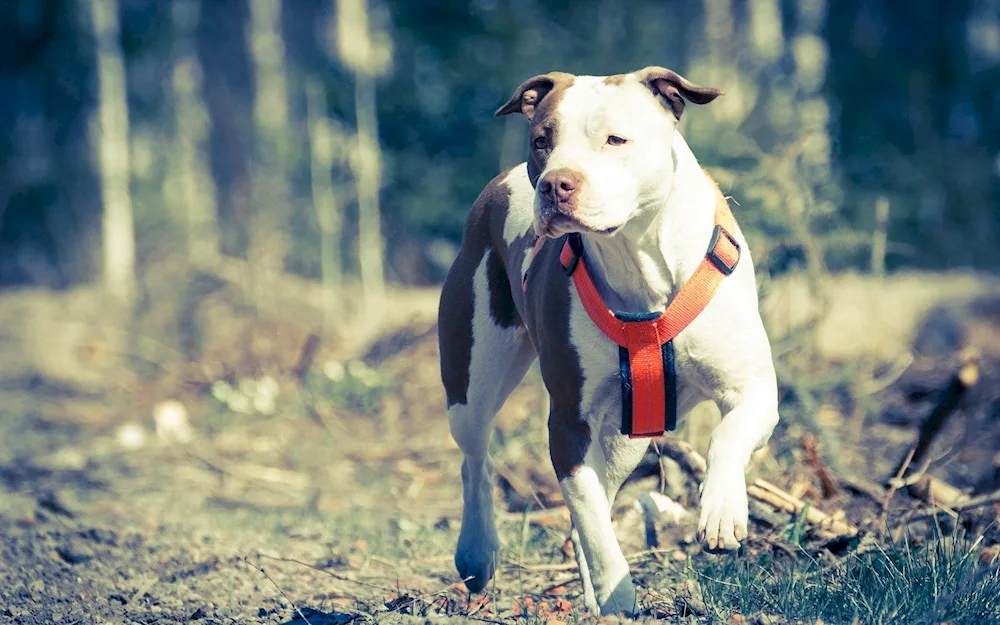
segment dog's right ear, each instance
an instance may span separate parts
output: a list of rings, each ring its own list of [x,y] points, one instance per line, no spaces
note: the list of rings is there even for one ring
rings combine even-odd
[[[511,99],[495,112],[495,117],[499,117],[520,112],[529,120],[533,118],[539,104],[545,96],[549,94],[557,84],[572,76],[558,71],[547,74],[535,76],[523,82],[517,89]]]

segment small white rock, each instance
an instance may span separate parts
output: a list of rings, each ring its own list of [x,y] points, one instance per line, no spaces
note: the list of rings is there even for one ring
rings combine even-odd
[[[645,509],[656,512],[658,517],[672,524],[679,524],[688,513],[684,507],[666,496],[656,491],[649,491],[640,497],[643,501]]]
[[[339,382],[345,378],[345,367],[341,362],[334,360],[330,360],[324,365],[323,369],[324,373],[328,379],[334,382]]]
[[[124,448],[128,450],[134,450],[139,449],[145,446],[147,442],[147,435],[145,430],[140,424],[133,422],[129,422],[119,426],[116,432],[116,438],[119,444]]]
[[[166,400],[157,403],[153,409],[157,436],[163,441],[168,442],[187,443],[193,438],[193,432],[188,417],[188,413],[185,406],[181,402],[174,400]]]

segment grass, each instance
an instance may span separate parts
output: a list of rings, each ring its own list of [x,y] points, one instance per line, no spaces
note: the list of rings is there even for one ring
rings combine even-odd
[[[865,541],[866,548],[838,558],[799,548],[793,557],[785,551],[748,552],[716,556],[696,553],[684,564],[676,565],[655,554],[631,564],[636,586],[649,590],[649,596],[640,591],[640,601],[648,607],[660,602],[674,606],[666,611],[648,610],[636,619],[642,623],[669,617],[692,623],[823,623],[827,625],[884,624],[929,625],[939,623],[981,625],[1000,623],[1000,568],[979,561],[981,543],[964,536],[945,536],[938,530],[929,541],[905,540],[891,546]],[[580,582],[570,579],[577,571],[536,572],[501,566],[504,571],[488,589],[492,609],[475,613],[478,617],[518,623],[594,622],[583,609]],[[339,536],[364,537],[360,550],[398,563],[402,569],[434,568],[457,578],[449,563],[458,528],[401,528],[391,522],[377,528],[359,519],[330,529]],[[560,530],[510,521],[500,524],[503,562],[559,562]],[[412,595],[423,606],[409,614],[462,616],[479,599],[464,600],[459,592],[453,601],[436,605],[429,598]],[[692,616],[673,602],[693,584],[699,588],[705,609]],[[366,614],[377,622],[397,614],[392,607],[386,612],[394,597],[389,595],[364,602]],[[540,594],[540,589],[552,585],[554,579],[563,579],[567,594],[557,597]],[[558,600],[571,609],[559,614],[551,613]],[[537,613],[525,609],[525,598],[533,598]]]
[[[794,621],[814,622],[821,620],[827,624],[930,624],[934,623],[979,624],[1000,623],[1000,574],[997,567],[980,563],[975,542],[941,536],[920,548],[907,543],[886,549],[880,548],[833,561],[810,558],[804,554],[796,559],[776,559],[769,553],[750,558],[728,557],[691,564],[688,575],[700,583],[707,607],[716,619],[724,621],[735,615],[771,614],[781,617],[779,622]]]

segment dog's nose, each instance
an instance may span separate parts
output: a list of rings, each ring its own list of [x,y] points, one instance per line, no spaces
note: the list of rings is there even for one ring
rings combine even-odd
[[[563,204],[571,202],[581,186],[582,178],[577,172],[567,169],[558,169],[548,173],[542,177],[538,184],[538,192],[553,204]]]

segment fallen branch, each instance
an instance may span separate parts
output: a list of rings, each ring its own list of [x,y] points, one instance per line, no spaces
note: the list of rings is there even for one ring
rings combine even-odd
[[[670,437],[666,437],[659,442],[662,454],[677,462],[684,471],[696,481],[700,484],[704,479],[707,468],[707,463],[703,457],[688,444],[683,441]]]
[[[884,499],[886,494],[886,489],[881,485],[873,481],[857,477],[840,477],[840,483],[844,488],[857,494],[864,495],[874,502],[881,505],[881,503]]]
[[[824,512],[809,503],[794,497],[771,483],[761,479],[757,479],[747,487],[747,495],[789,514],[799,514],[804,510],[807,523],[814,527],[822,538],[828,539],[839,536],[851,536],[858,533],[858,529],[847,522],[842,513],[833,515]]]
[[[929,475],[924,475],[908,486],[907,492],[912,496],[930,505],[951,507],[967,499],[967,493],[944,481]]]
[[[777,510],[795,515],[806,509],[806,522],[816,530],[818,534],[824,538],[857,534],[859,530],[838,515],[830,515],[804,501],[793,496],[766,480],[757,479],[747,486],[748,496]],[[689,445],[681,441],[668,439],[661,443],[662,452],[676,462],[692,477],[700,483],[704,480],[707,464],[706,460]],[[773,517],[762,519],[770,524]]]
[[[893,473],[899,478],[904,477],[906,465],[919,467],[937,436],[943,428],[959,404],[966,391],[977,383],[980,375],[980,353],[974,348],[967,348],[962,355],[962,363],[946,388],[942,391],[936,404],[921,426],[917,441],[900,462]]]
[[[914,512],[916,513],[905,522],[910,523],[927,518],[931,518],[940,514],[948,514],[952,516],[956,516],[964,512],[991,505],[1000,502],[1000,490],[979,496],[967,499],[951,506],[936,505]]]

